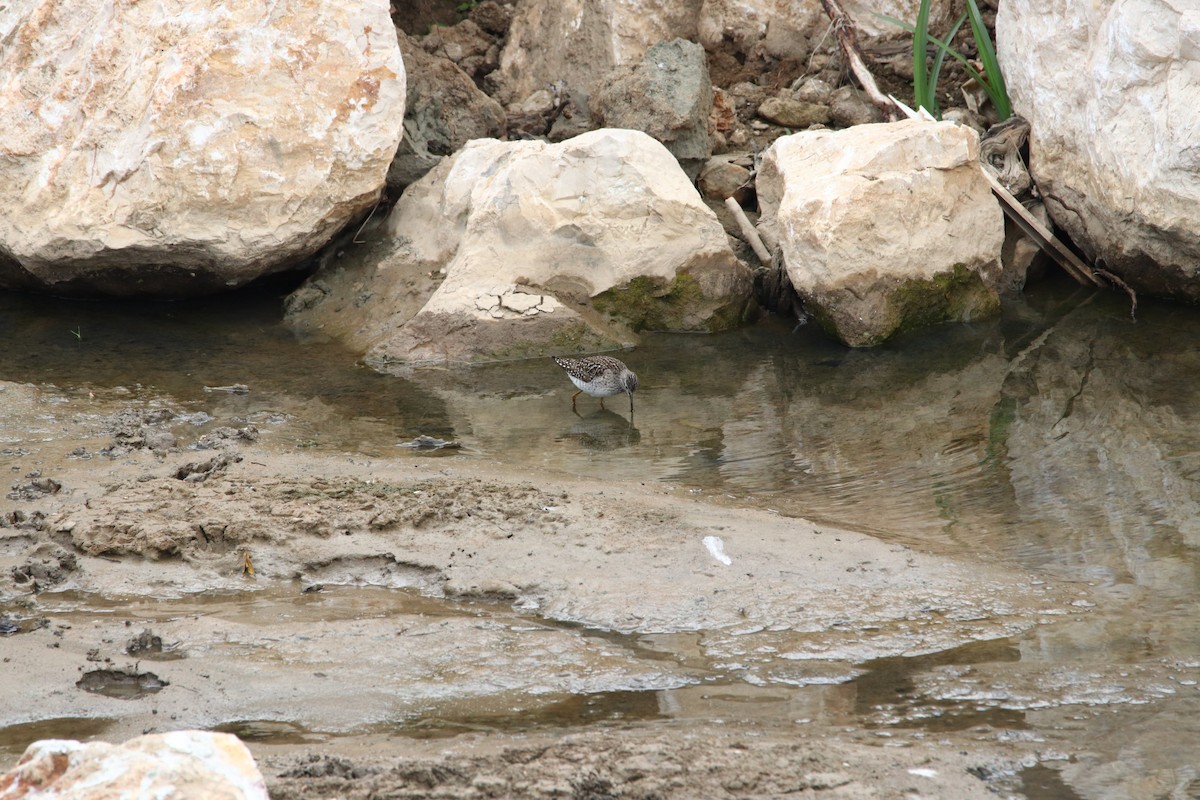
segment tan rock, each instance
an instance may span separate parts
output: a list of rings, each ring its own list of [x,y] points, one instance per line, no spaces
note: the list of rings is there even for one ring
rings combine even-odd
[[[1051,217],[1090,258],[1096,259],[1139,291],[1200,300],[1200,180],[1200,155],[1196,147],[1200,84],[1193,75],[1200,56],[1200,10],[1192,3],[1151,1],[1137,5],[1106,0],[1084,4],[1005,1],[997,16],[997,45],[1014,111],[1030,121],[1030,168]]]
[[[995,285],[1000,275],[999,259],[1004,235],[1002,213],[979,169],[977,133],[951,123],[905,122],[860,126],[842,131],[812,131],[779,138],[766,153],[756,182],[763,215],[758,229],[778,250],[791,283],[817,321],[830,333],[852,347],[879,344],[899,330],[951,320],[969,320],[999,311]]]
[[[612,67],[636,63],[649,47],[678,37],[698,42],[711,52],[730,48],[758,59],[804,60],[811,43],[824,38],[830,21],[819,0],[590,0],[525,0],[517,5],[497,75],[503,104],[518,101],[540,88],[559,81],[590,96],[602,86],[605,74]],[[858,30],[869,36],[902,36],[904,31],[874,15],[878,12],[913,21],[921,0],[843,0]],[[950,20],[951,0],[936,0],[932,3],[931,24],[938,29]]]
[[[751,274],[731,251],[723,229],[669,152],[658,142],[638,131],[603,129],[564,142],[475,140],[408,189],[393,211],[388,226],[395,254],[349,271],[320,273],[292,298],[297,307],[288,320],[306,331],[325,327],[367,353],[368,363],[385,370],[424,363],[457,363],[538,356],[550,353],[610,348],[634,342],[636,329],[713,330],[737,325],[751,298]],[[393,312],[397,306],[413,308],[415,299],[427,297],[418,312],[405,319]],[[434,291],[426,296],[427,276],[444,276]],[[352,323],[339,323],[340,309],[352,309]]]
[[[399,32],[398,37],[407,71],[407,107],[405,125],[405,137],[390,166],[387,180],[390,196],[398,197],[403,189],[423,175],[442,158],[455,151],[471,139],[504,136],[507,122],[503,108],[479,89],[466,73],[448,59],[429,53],[404,34]]]
[[[730,43],[745,53],[761,52],[774,58],[795,58],[801,53],[796,49],[799,42],[821,37],[829,24],[829,18],[819,0],[705,0],[699,22],[699,41],[710,49],[716,49]],[[916,17],[921,0],[842,0],[841,4],[852,20],[857,31],[866,36],[894,36],[903,34],[902,29],[883,20],[876,14],[884,14],[912,22]],[[950,19],[951,3],[946,0],[935,0],[931,5],[931,25],[936,31]]]
[[[790,47],[806,42],[809,35],[815,31],[823,19],[827,25],[828,20],[818,0],[804,0],[798,3],[787,0],[704,0],[698,25],[699,42],[712,51],[727,46],[744,53],[765,53],[774,57],[796,57],[797,53],[769,52],[765,42],[778,43],[790,41]]]
[[[234,735],[201,731],[179,731],[142,736],[117,745],[100,742],[83,743],[70,740],[44,740],[31,743],[14,769],[0,776],[0,798],[7,800],[32,800],[43,798],[62,800],[93,800],[101,798],[170,797],[174,800],[265,800],[268,796],[264,780],[247,748]]]
[[[862,91],[855,86],[842,86],[832,93],[830,101],[830,115],[833,126],[845,128],[860,125],[884,122],[884,115],[879,108],[867,100]]]
[[[834,90],[824,79],[813,76],[793,84],[794,96],[799,100],[811,103],[829,104]]]
[[[703,196],[709,199],[720,200],[734,196],[740,202],[748,198],[752,185],[752,173],[748,168],[734,162],[730,156],[711,158],[701,171],[698,179],[697,186]]]
[[[400,138],[405,99],[405,74],[386,2],[376,0],[346,5],[304,0],[287,0],[269,5],[239,0],[214,5],[204,0],[168,0],[162,4],[49,0],[38,5],[20,4],[3,13],[9,43],[0,52],[0,206],[0,251],[9,259],[0,268],[0,286],[21,283],[59,291],[183,295],[237,286],[310,256],[341,226],[374,203]]]
[[[816,124],[827,124],[830,119],[830,108],[826,105],[811,103],[790,98],[777,96],[769,98],[760,105],[757,112],[759,117],[774,124],[793,129],[804,129]]]
[[[605,74],[614,66],[636,63],[651,45],[674,38],[695,39],[696,22],[703,0],[526,0],[517,6],[509,31],[509,38],[501,54],[498,80],[503,85],[502,102],[518,101],[546,85],[562,80],[569,88],[582,90],[589,95],[599,89]]]
[[[614,68],[592,99],[591,110],[602,127],[641,130],[664,144],[692,178],[711,154],[709,139],[709,119],[713,110],[712,86],[703,49],[697,44],[680,39],[654,44],[637,64]]]

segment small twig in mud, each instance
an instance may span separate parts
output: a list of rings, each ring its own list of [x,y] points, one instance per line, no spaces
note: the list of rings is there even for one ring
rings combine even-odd
[[[834,30],[842,50],[850,64],[851,70],[862,86],[871,102],[882,110],[889,121],[893,121],[899,118],[901,113],[894,103],[880,91],[872,75],[863,60],[857,44],[857,33],[851,18],[841,7],[839,0],[821,0],[823,8],[832,21]]]

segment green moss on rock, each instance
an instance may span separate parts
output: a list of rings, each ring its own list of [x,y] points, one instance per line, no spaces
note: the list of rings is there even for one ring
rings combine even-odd
[[[949,272],[940,273],[929,279],[919,279],[904,282],[889,299],[889,304],[899,318],[898,333],[951,321],[965,321],[992,316],[1000,312],[1000,301],[995,291],[987,287],[977,272],[960,263],[955,265]]]
[[[962,264],[956,264],[952,269],[934,276],[900,282],[890,293],[881,287],[861,289],[858,293],[840,289],[823,298],[806,298],[806,307],[820,327],[830,335],[853,347],[872,347],[880,344],[894,335],[951,321],[962,322],[994,316],[1000,309],[1000,301],[996,292],[985,284],[977,272]]]
[[[608,290],[593,298],[594,308],[636,331],[703,331],[714,332],[734,328],[742,322],[746,309],[746,302],[743,297],[716,299],[706,297],[698,280],[688,272],[680,272],[671,282],[644,276],[635,278],[625,285]]]

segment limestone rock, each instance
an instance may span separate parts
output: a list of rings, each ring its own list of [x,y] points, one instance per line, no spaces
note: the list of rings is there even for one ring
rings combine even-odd
[[[228,800],[266,800],[268,796],[264,780],[247,748],[234,735],[199,731],[178,731],[142,736],[117,745],[100,742],[83,743],[70,740],[43,740],[30,744],[15,768],[0,777],[0,796],[8,800],[17,800],[54,797],[63,800],[86,800],[110,797],[170,797],[174,800],[206,800],[219,797]]]
[[[638,131],[602,129],[555,145],[536,140],[515,142],[476,139],[408,189],[394,209],[387,228],[392,254],[351,268],[322,271],[294,296],[288,322],[304,331],[326,330],[366,353],[367,363],[386,371],[424,363],[463,363],[609,348],[634,342],[636,329],[715,330],[737,325],[752,296],[750,271],[734,257],[720,224],[665,147]]]
[[[802,58],[804,53],[793,51],[797,45],[806,51],[809,36],[816,31],[822,20],[828,25],[828,20],[818,0],[804,0],[798,3],[787,0],[705,0],[698,24],[698,41],[711,51],[730,46],[735,52],[748,55],[753,59],[765,56]]]
[[[1194,74],[1200,55],[1200,10],[1192,3],[1152,0],[1141,3],[1123,3],[1107,0],[1082,4],[1005,0],[997,16],[998,53],[1015,110],[1030,122],[1030,167],[1051,217],[1091,259],[1096,259],[1139,291],[1200,301],[1200,153],[1195,146],[1200,126],[1200,84]]]
[[[504,108],[481,91],[463,71],[448,59],[430,54],[403,33],[398,33],[399,41],[407,71],[407,109],[404,122],[404,139],[388,170],[387,183],[390,195],[398,197],[403,188],[414,182],[436,165],[440,159],[456,151],[472,138],[500,138],[506,131]]]
[[[421,42],[422,49],[437,57],[446,59],[457,65],[463,72],[474,80],[479,81],[498,67],[500,48],[498,38],[484,30],[470,18],[451,26],[435,26]]]
[[[747,201],[752,193],[753,176],[749,168],[736,162],[741,159],[753,163],[752,157],[748,158],[743,154],[718,156],[711,159],[706,163],[699,176],[697,186],[703,196],[709,199],[720,200],[733,196],[740,203]]]
[[[862,91],[852,86],[843,86],[834,91],[831,96],[830,105],[830,113],[832,124],[837,127],[846,128],[861,125],[876,123],[885,121],[883,113],[879,108],[868,101]]]
[[[8,33],[0,54],[0,201],[0,287],[18,285],[64,292],[189,295],[240,285],[311,255],[352,218],[374,204],[401,135],[406,77],[386,1],[347,4],[294,0],[272,4],[235,0],[215,5],[204,0],[128,3],[105,0],[49,0],[39,4],[11,4],[0,13],[0,28]]]
[[[739,52],[755,57],[764,57],[801,59],[808,48],[808,41],[822,37],[830,21],[819,0],[704,0],[699,23],[699,40],[709,51],[731,45]],[[877,17],[877,13],[911,21],[916,18],[920,0],[843,0],[842,5],[860,33],[869,37],[903,35],[903,30]],[[939,31],[950,18],[951,3],[947,0],[935,0],[931,5],[931,27]]]
[[[699,45],[679,39],[653,45],[638,64],[614,69],[592,99],[592,112],[601,126],[613,128],[625,128],[643,131],[664,144],[693,178],[711,153],[708,134],[709,117],[713,108],[712,88],[703,50]]]
[[[500,85],[499,99],[506,104],[521,100],[533,92],[559,81],[590,96],[599,88],[608,70],[615,66],[636,63],[651,45],[674,38],[695,39],[696,23],[703,0],[525,0],[517,6],[509,31],[509,37],[500,59],[497,81]]]
[[[830,108],[826,105],[803,101],[789,97],[776,96],[767,99],[758,107],[758,116],[771,123],[793,129],[804,129],[816,124],[827,124],[830,120]]]
[[[850,346],[871,346],[904,329],[954,320],[965,321],[994,313],[999,307],[995,284],[1000,278],[1000,253],[1004,238],[1003,214],[979,168],[977,133],[951,123],[904,122],[859,126],[842,131],[812,131],[779,138],[765,154],[756,184],[763,215],[758,228],[779,253],[790,281],[808,309],[828,332]]]

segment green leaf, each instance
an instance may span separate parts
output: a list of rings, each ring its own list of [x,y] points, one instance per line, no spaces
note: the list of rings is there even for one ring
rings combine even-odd
[[[1011,106],[1004,80],[992,42],[979,10],[976,0],[967,0],[967,9],[973,34],[979,53],[980,61],[988,80],[985,85],[992,89],[988,94],[1001,120],[1008,119],[1012,114]]]
[[[998,80],[995,86],[989,78],[978,72],[968,60],[943,41],[927,33],[925,38],[943,52],[962,64],[969,77],[979,83],[1003,120],[1012,115],[1011,107],[1004,82],[997,63],[995,75]],[[883,14],[876,15],[915,35],[917,31],[913,25]],[[991,49],[990,37],[987,37],[987,47]],[[914,86],[917,81],[914,74]],[[986,37],[986,29],[982,30]],[[980,63],[986,63],[982,58]]]
[[[926,65],[926,58],[928,31],[928,22],[931,4],[931,0],[921,0],[915,26],[913,30],[914,37],[912,49],[913,59],[914,104],[919,108],[923,106],[932,114],[937,115],[935,87],[931,85]]]
[[[939,47],[936,54],[930,73],[929,83],[935,90],[939,80],[947,49]],[[958,17],[945,38],[945,42],[952,42],[967,17],[966,11]],[[940,114],[937,115],[940,119]]]

